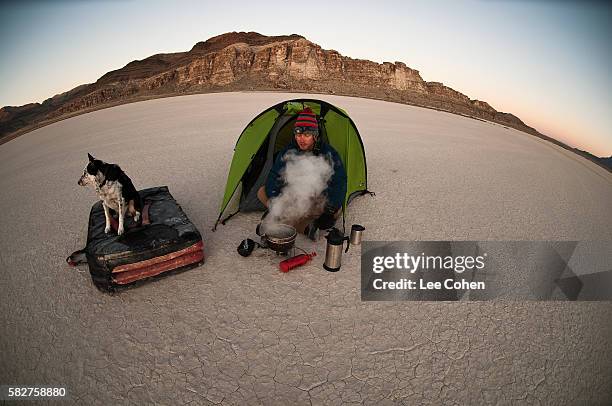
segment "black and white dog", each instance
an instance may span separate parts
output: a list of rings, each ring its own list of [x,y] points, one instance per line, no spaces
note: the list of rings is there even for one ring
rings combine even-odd
[[[111,209],[118,214],[118,235],[124,234],[124,218],[127,212],[133,217],[135,222],[139,222],[142,209],[142,201],[130,178],[124,173],[118,165],[106,163],[100,160],[96,159],[88,153],[89,162],[85,168],[83,173],[78,182],[78,185],[83,186],[93,185],[101,200],[104,210],[106,222],[105,227],[105,233],[109,233],[111,229]]]

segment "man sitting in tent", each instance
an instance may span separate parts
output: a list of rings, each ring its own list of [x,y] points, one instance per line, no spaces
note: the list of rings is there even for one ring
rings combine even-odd
[[[327,143],[322,142],[316,117],[309,107],[300,112],[294,125],[294,136],[288,146],[279,153],[267,178],[266,184],[258,190],[257,197],[271,213],[274,221],[282,219],[294,226],[298,232],[305,234],[315,242],[318,238],[318,230],[326,230],[332,228],[341,211],[347,188],[347,175],[338,152]],[[296,168],[299,171],[307,171],[310,173],[295,173]],[[290,215],[297,211],[298,215]],[[306,165],[300,165],[301,160]],[[312,159],[307,157],[321,157]]]

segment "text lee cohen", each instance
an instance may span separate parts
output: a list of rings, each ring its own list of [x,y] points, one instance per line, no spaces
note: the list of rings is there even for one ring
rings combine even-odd
[[[465,290],[469,289],[476,290],[481,290],[485,289],[485,283],[468,281],[464,279],[456,280],[450,278],[443,281],[425,281],[422,279],[415,280],[401,279],[397,281],[384,281],[381,279],[375,279],[372,285],[374,289],[379,290],[431,290],[439,290],[443,289],[448,290]]]

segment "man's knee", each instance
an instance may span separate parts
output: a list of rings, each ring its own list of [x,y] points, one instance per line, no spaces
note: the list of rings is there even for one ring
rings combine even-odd
[[[268,203],[269,199],[265,191],[265,186],[263,186],[259,188],[257,192],[257,196],[258,198],[267,209],[268,207]]]

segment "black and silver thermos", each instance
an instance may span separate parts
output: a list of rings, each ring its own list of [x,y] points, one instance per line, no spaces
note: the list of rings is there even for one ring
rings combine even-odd
[[[334,228],[326,235],[327,242],[325,260],[323,266],[325,270],[332,272],[336,272],[340,270],[342,257],[343,245],[344,241],[348,241],[348,237],[344,237],[338,229]]]

